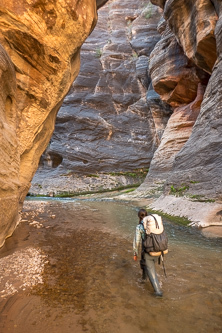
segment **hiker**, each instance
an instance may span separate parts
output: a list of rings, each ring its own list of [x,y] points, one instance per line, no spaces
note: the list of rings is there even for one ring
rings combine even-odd
[[[142,241],[146,239],[146,234],[143,223],[144,223],[144,218],[147,219],[147,211],[144,209],[140,209],[138,213],[139,221],[139,222],[136,228],[136,231],[133,243],[134,259],[136,262],[139,252],[141,252],[141,256],[140,265],[143,272],[142,278],[145,280],[148,275],[148,277],[153,287],[156,296],[158,296],[162,297],[162,291],[161,291],[158,279],[155,268],[155,263],[159,260],[160,256],[152,256],[145,252],[143,248]]]

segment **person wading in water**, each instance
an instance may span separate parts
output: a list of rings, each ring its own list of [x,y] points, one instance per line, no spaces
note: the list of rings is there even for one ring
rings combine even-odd
[[[145,280],[148,275],[148,277],[154,290],[156,296],[162,297],[163,294],[161,290],[155,268],[155,264],[158,260],[159,257],[154,256],[156,257],[150,255],[144,251],[141,244],[142,244],[142,240],[144,240],[146,236],[146,232],[145,232],[143,224],[143,220],[147,215],[147,211],[144,209],[140,209],[138,213],[139,221],[138,226],[137,224],[135,236],[133,242],[134,260],[136,261],[138,257],[138,253],[140,252],[141,254],[141,258],[140,262],[142,270],[143,270],[143,274],[142,278]]]

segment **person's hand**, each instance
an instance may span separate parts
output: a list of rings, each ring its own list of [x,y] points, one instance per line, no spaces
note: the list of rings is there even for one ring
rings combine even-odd
[[[133,257],[134,261],[137,261],[137,255],[134,255],[134,259]]]

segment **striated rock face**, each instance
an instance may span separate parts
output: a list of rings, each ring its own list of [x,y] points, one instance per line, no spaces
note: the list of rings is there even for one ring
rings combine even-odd
[[[152,114],[154,120],[156,132],[157,137],[156,138],[158,145],[159,145],[163,134],[170,116],[172,113],[172,109],[170,105],[161,100],[160,96],[153,88],[151,83],[150,85],[146,96],[146,100],[148,107]]]
[[[18,142],[16,132],[16,126],[17,122],[16,115],[15,97],[16,89],[16,80],[14,67],[8,55],[2,46],[0,44],[0,157],[1,155],[0,164],[0,239],[0,246],[3,240],[6,236],[11,234],[15,227],[18,219],[18,208],[19,186],[19,162],[20,160],[18,150]]]
[[[162,181],[166,179],[172,169],[175,157],[187,141],[189,138],[196,120],[199,113],[200,107],[202,101],[205,88],[200,83],[197,96],[195,100],[191,103],[174,109],[174,111],[168,122],[160,143],[159,147],[155,153],[150,167],[149,174],[149,181],[157,179]]]
[[[161,40],[157,43],[153,51],[150,56],[149,65],[149,69],[154,89],[158,92],[164,102],[171,106],[174,111],[168,122],[159,146],[153,157],[150,168],[147,180],[143,186],[139,189],[147,189],[147,184],[159,183],[165,181],[172,168],[176,154],[180,151],[190,136],[193,126],[199,113],[201,104],[209,75],[199,68],[186,57],[181,46],[178,43],[175,36],[169,28],[168,23],[162,18],[159,25],[159,30],[162,36]]]
[[[36,184],[40,184],[43,189],[46,183],[42,176],[47,174],[47,189],[51,178],[51,190],[57,192],[54,180],[72,173],[83,175],[91,173],[106,173],[131,170],[148,167],[171,112],[170,106],[163,103],[157,93],[152,92],[152,86],[150,86],[147,98],[149,104],[147,108],[146,95],[150,82],[150,78],[147,73],[149,55],[160,38],[157,27],[160,17],[159,9],[148,2],[121,0],[111,1],[99,11],[98,24],[83,46],[81,52],[81,69],[78,77],[73,84],[58,114],[54,133],[51,139],[50,144],[41,160],[41,165],[32,182],[31,193],[36,193]],[[70,191],[76,188],[70,183]]]
[[[174,107],[179,107],[177,106],[188,104],[194,100],[197,94],[197,89],[199,82],[204,80],[206,75],[199,69],[184,55],[183,50],[178,43],[174,35],[166,24],[161,40],[157,44],[150,57],[150,63],[149,68],[153,86],[156,92],[160,95],[162,100]]]
[[[186,56],[196,64],[200,68],[209,73],[211,73],[215,62],[217,58],[216,47],[216,43],[214,33],[215,28],[218,18],[214,6],[210,0],[196,0],[195,2],[192,0],[185,1],[181,0],[168,0],[165,5],[164,10],[164,16],[177,39],[179,43],[182,47]]]
[[[209,198],[221,202],[222,184],[221,172],[222,166],[222,138],[221,134],[222,116],[221,84],[220,79],[222,67],[221,63],[222,47],[222,8],[221,1],[200,0],[196,1],[151,1],[164,9],[163,13],[166,24],[161,19],[162,37],[157,44],[150,57],[150,71],[154,89],[160,94],[161,99],[170,104],[174,110],[165,130],[160,144],[151,163],[150,170],[145,182],[139,189],[146,190],[158,183],[164,183],[165,194],[172,192],[172,188],[178,194],[184,194],[191,198]],[[219,221],[215,211],[212,219]]]
[[[73,1],[59,0],[47,1],[43,0],[37,1],[25,1],[19,2],[2,0],[0,6],[0,42],[7,52],[1,48],[0,58],[1,84],[1,126],[1,141],[3,161],[1,161],[1,205],[1,209],[8,212],[1,215],[0,228],[1,233],[0,242],[1,247],[5,237],[10,234],[17,222],[18,204],[23,202],[29,188],[31,180],[38,166],[40,156],[45,149],[53,131],[57,112],[74,79],[78,73],[80,64],[79,53],[82,44],[94,27],[97,19],[96,4],[93,0]],[[15,93],[15,81],[13,69],[9,55],[15,68],[17,88]]]
[[[210,198],[222,200],[222,176],[221,172],[222,168],[222,139],[221,135],[222,131],[222,87],[220,78],[222,74],[222,61],[221,57],[222,53],[221,38],[222,5],[219,14],[218,26],[216,26],[215,32],[218,54],[218,58],[214,68],[206,90],[201,108],[200,114],[196,122],[191,135],[189,139],[183,148],[176,157],[172,172],[167,181],[167,190],[171,183],[180,184],[190,181],[195,182],[190,189],[190,193],[197,195],[205,195]]]

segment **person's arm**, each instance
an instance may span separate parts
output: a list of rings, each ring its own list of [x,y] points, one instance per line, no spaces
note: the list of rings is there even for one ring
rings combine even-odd
[[[142,229],[142,225],[137,225],[136,230],[136,231],[133,242],[134,259],[135,260],[137,260],[137,256],[138,256],[139,249],[141,242],[142,234],[143,230]]]

